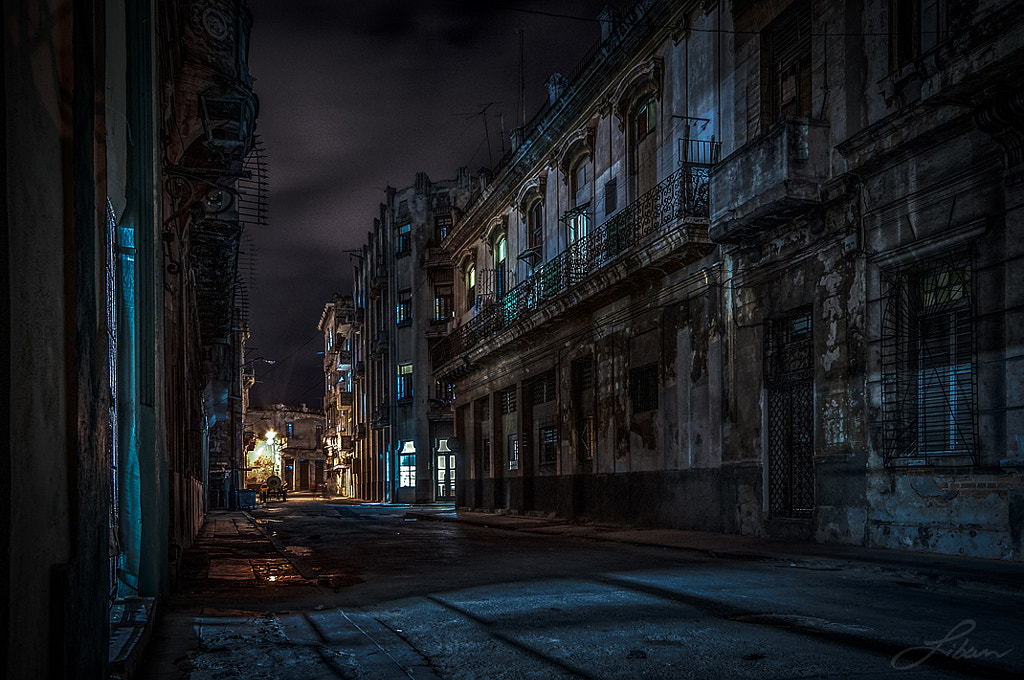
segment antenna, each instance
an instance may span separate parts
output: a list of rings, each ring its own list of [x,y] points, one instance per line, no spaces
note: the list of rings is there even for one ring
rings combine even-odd
[[[475,117],[481,117],[483,120],[485,135],[485,141],[487,145],[489,162],[490,167],[493,167],[493,161],[489,139],[489,129],[487,123],[487,109],[493,105],[501,102],[494,102],[492,101],[482,107],[480,111],[472,113],[458,114],[453,115],[461,115],[468,119],[471,119]]]

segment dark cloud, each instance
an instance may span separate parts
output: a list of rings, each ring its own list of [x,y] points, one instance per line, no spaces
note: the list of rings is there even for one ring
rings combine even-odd
[[[381,0],[370,3],[324,0],[251,0],[254,21],[249,60],[261,105],[258,127],[268,154],[270,173],[270,225],[252,233],[256,254],[256,287],[250,294],[251,344],[266,358],[281,360],[252,394],[256,403],[319,403],[320,391],[306,391],[322,379],[319,339],[298,349],[315,332],[322,308],[334,293],[350,293],[352,264],[345,251],[364,244],[387,186],[406,187],[420,170],[437,180],[453,177],[461,165],[475,170],[501,157],[507,134],[519,116],[519,28],[525,29],[526,107],[529,119],[547,96],[542,83],[554,72],[568,73],[600,35],[596,17],[606,2],[589,0],[518,0],[501,4],[464,0]],[[593,18],[584,21],[551,15]]]

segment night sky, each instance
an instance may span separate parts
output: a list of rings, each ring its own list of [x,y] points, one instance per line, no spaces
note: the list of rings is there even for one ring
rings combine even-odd
[[[253,406],[280,403],[320,407],[323,389],[321,336],[316,327],[324,305],[335,293],[350,294],[352,262],[346,251],[364,245],[387,186],[412,186],[416,172],[424,171],[434,180],[452,179],[461,165],[476,171],[499,161],[510,130],[520,118],[520,28],[524,29],[526,120],[531,119],[548,97],[544,83],[552,73],[568,74],[600,36],[597,14],[609,3],[604,0],[513,0],[498,4],[452,0],[249,0],[254,19],[250,50],[250,69],[260,101],[258,127],[269,161],[270,226],[249,232],[255,247],[255,288],[250,291],[250,359],[264,356],[277,364],[255,364],[257,383],[251,394]],[[491,149],[485,143],[484,108]]]

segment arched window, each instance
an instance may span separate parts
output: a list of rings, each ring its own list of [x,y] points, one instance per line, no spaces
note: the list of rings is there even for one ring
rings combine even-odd
[[[633,110],[632,121],[632,140],[630,152],[631,169],[635,179],[636,196],[638,197],[657,184],[657,151],[658,147],[657,136],[657,100],[650,95],[641,99]]]
[[[504,234],[500,235],[495,243],[494,253],[495,273],[495,292],[496,298],[500,298],[504,294],[506,287],[507,237]]]
[[[475,264],[470,264],[467,269],[465,277],[466,287],[467,308],[472,308],[476,302],[476,269]]]

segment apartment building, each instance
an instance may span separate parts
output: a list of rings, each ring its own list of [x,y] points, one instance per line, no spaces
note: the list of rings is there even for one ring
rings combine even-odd
[[[513,131],[513,150],[484,178],[481,191],[453,221],[440,248],[453,267],[453,318],[449,333],[430,348],[434,381],[454,385],[457,506],[928,551],[1020,559],[1024,532],[1024,363],[1022,181],[1024,5],[1005,1],[961,3],[798,0],[789,3],[645,1],[601,13],[602,40],[571,74],[549,80],[550,102],[529,127]],[[394,295],[430,280],[385,286]]]

